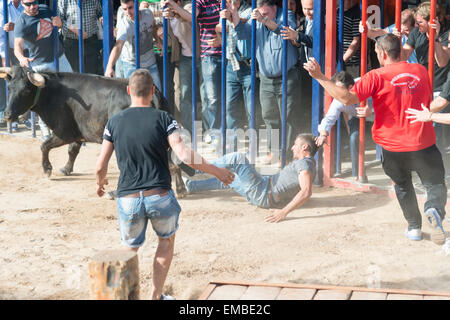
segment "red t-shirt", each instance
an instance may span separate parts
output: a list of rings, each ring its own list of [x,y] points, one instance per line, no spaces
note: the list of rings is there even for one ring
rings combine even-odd
[[[427,69],[421,65],[404,62],[400,62],[368,72],[352,88],[362,102],[372,96],[375,119],[372,131],[374,141],[388,151],[397,152],[405,152],[422,150],[435,144],[436,138],[432,122],[422,122],[412,123],[406,116],[405,109],[412,108],[422,110],[421,105],[430,106],[432,91]]]

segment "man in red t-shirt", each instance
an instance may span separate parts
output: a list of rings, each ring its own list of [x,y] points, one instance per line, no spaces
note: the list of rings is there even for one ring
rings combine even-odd
[[[409,123],[405,117],[405,112],[408,108],[421,109],[421,105],[430,105],[432,94],[432,90],[426,68],[418,64],[410,64],[400,60],[401,44],[399,39],[393,34],[387,34],[377,38],[375,49],[381,68],[371,71],[362,77],[351,90],[337,86],[321,72],[319,64],[313,59],[304,64],[304,68],[320,83],[329,94],[346,105],[356,104],[372,96],[375,119],[372,131],[374,141],[383,147],[382,165],[385,172],[394,182],[397,198],[409,226],[404,235],[411,240],[422,240],[421,217],[411,176],[411,171],[416,171],[427,191],[427,200],[425,204],[425,214],[432,227],[431,240],[437,244],[445,243],[445,233],[442,227],[442,221],[445,216],[445,208],[447,197],[447,189],[445,184],[443,163],[441,154],[435,144],[436,138],[433,126],[430,122]],[[364,107],[357,112],[364,113]]]

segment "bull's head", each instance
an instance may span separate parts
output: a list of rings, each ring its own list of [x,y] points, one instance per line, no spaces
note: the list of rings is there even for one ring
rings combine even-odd
[[[23,114],[32,108],[36,102],[35,100],[37,96],[38,88],[45,86],[45,79],[43,75],[35,72],[28,68],[23,68],[16,66],[11,67],[0,67],[0,78],[5,78],[8,82],[8,103],[4,111],[4,119],[12,121],[16,121],[19,115]]]

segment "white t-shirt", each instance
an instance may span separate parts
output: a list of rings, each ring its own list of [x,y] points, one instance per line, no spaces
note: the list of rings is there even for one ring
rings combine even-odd
[[[148,67],[156,63],[155,55],[153,45],[153,34],[154,20],[153,13],[147,9],[141,9],[140,11],[141,15],[139,20],[140,44],[140,67]],[[122,47],[121,59],[126,62],[135,64],[135,25],[134,21],[125,16],[122,19],[118,20],[117,40],[125,41],[123,48]]]

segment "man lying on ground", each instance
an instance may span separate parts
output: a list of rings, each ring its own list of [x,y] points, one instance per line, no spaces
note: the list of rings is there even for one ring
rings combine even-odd
[[[266,217],[265,221],[270,222],[278,222],[284,220],[291,211],[301,206],[311,197],[312,191],[312,184],[315,174],[315,163],[314,156],[318,148],[316,145],[314,135],[310,134],[299,134],[296,138],[292,149],[294,160],[278,173],[271,176],[263,176],[258,173],[250,162],[243,154],[236,152],[227,154],[211,163],[219,167],[224,167],[236,174],[233,182],[227,186],[215,178],[194,181],[190,180],[186,180],[185,182],[188,193],[193,193],[201,191],[225,189],[231,188],[244,197],[252,204],[264,208],[271,208],[271,214]]]

